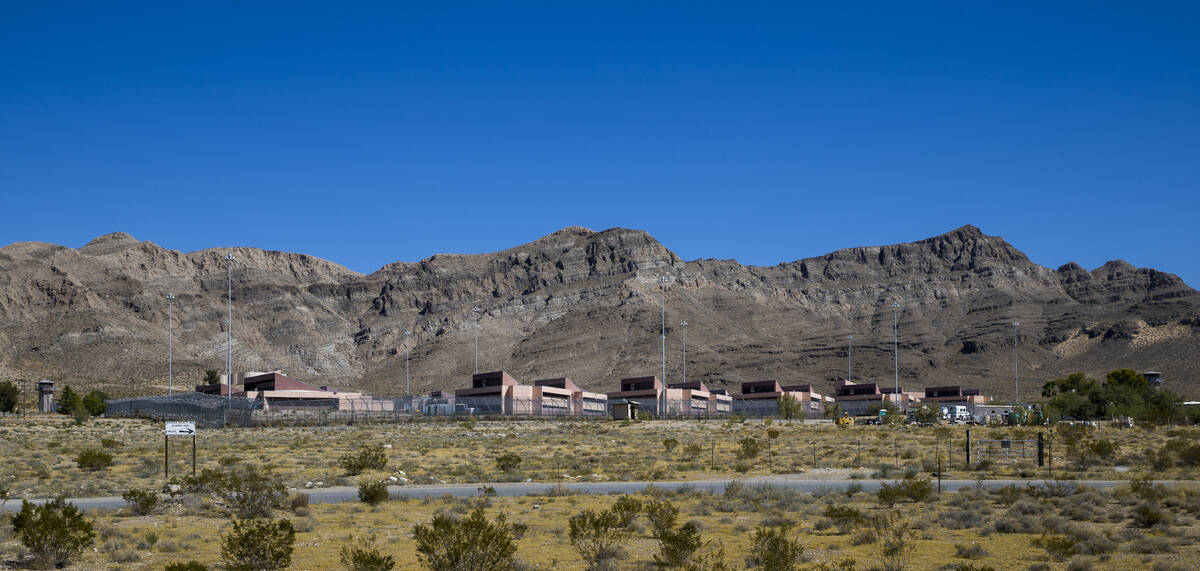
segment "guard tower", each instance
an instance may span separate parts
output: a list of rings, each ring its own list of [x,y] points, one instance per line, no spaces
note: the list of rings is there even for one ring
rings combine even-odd
[[[37,382],[38,407],[38,411],[43,413],[54,412],[55,403],[54,402],[54,393],[55,391],[54,382],[49,380],[41,380]]]

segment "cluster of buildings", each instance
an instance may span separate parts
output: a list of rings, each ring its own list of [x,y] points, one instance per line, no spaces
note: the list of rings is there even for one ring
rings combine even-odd
[[[863,415],[874,405],[894,404],[903,411],[925,402],[934,402],[941,406],[966,406],[972,410],[990,403],[991,399],[976,390],[953,386],[930,387],[918,392],[881,386],[877,383],[835,382],[833,395],[820,394],[809,384],[784,385],[775,380],[742,382],[740,394],[730,394],[726,389],[710,389],[701,381],[665,383],[655,375],[621,379],[619,390],[606,393],[588,392],[566,377],[537,380],[524,385],[504,370],[474,374],[469,387],[448,391],[435,391],[428,395],[405,400],[378,398],[358,392],[344,391],[328,386],[314,386],[289,377],[278,371],[238,373],[231,384],[223,376],[218,383],[196,386],[196,392],[256,400],[264,410],[324,409],[370,412],[418,411],[430,415],[463,414],[533,416],[589,416],[600,417],[632,415],[631,408],[658,416],[722,416],[726,415],[767,416],[777,415],[781,397],[790,396],[798,406],[789,413],[799,417],[821,417],[834,403],[849,415]]]

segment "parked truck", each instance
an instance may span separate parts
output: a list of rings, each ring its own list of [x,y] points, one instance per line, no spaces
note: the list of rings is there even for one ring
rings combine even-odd
[[[942,407],[942,415],[944,420],[950,422],[968,422],[972,418],[968,409],[966,406],[956,405],[952,406]]]

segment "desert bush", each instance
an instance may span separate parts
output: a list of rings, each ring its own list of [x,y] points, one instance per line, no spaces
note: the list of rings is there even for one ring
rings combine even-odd
[[[366,470],[381,470],[387,467],[387,455],[382,447],[375,445],[362,445],[355,450],[341,456],[338,461],[338,465],[350,476],[358,476]]]
[[[100,442],[103,448],[119,448],[123,446],[123,442],[119,440],[114,439],[110,438],[101,438]]]
[[[822,516],[826,518],[833,526],[837,527],[840,534],[845,535],[855,528],[866,523],[866,516],[858,509],[848,506],[829,505],[822,511]]]
[[[374,545],[374,538],[357,538],[351,537],[349,541],[341,547],[339,557],[341,564],[350,571],[389,571],[395,567],[396,562],[394,556],[382,554]]]
[[[738,441],[739,445],[736,456],[738,460],[745,461],[752,460],[758,457],[761,452],[765,449],[766,443],[752,437],[745,437]]]
[[[154,512],[159,503],[159,498],[157,493],[151,490],[147,490],[132,488],[122,494],[122,499],[129,503],[131,511],[135,514],[141,516],[148,515]]]
[[[509,452],[497,457],[495,461],[497,468],[506,473],[510,473],[516,470],[522,462],[522,458],[519,455]]]
[[[621,527],[632,529],[635,518],[642,509],[642,502],[635,497],[628,495],[621,495],[610,509],[619,519]]]
[[[288,500],[290,510],[298,515],[307,515],[310,498],[307,493],[300,492],[290,493]]]
[[[295,540],[295,529],[289,519],[274,520],[234,520],[230,532],[221,536],[221,559],[225,569],[253,571],[276,569],[282,569],[290,566]]]
[[[893,485],[882,483],[877,495],[879,503],[890,507],[899,501],[920,502],[928,500],[933,494],[933,487],[931,481],[927,479],[910,478],[902,480]]]
[[[670,456],[674,449],[678,446],[679,442],[678,440],[672,437],[669,437],[662,440],[662,445],[667,455]]]
[[[85,518],[77,506],[60,497],[38,506],[24,500],[20,511],[11,517],[10,522],[17,539],[34,555],[31,564],[34,568],[45,569],[65,566],[95,541],[93,523]]]
[[[488,521],[482,507],[477,507],[467,517],[459,518],[448,515],[435,515],[429,523],[414,526],[413,534],[419,558],[424,566],[435,571],[484,570],[511,571],[516,568],[515,554],[517,548],[511,527],[502,513],[493,521]]]
[[[1048,534],[1043,535],[1033,540],[1032,544],[1045,550],[1050,557],[1057,561],[1064,561],[1076,552],[1075,548],[1078,541],[1077,539],[1068,535]]]
[[[1174,548],[1170,542],[1166,538],[1154,536],[1149,536],[1134,542],[1130,545],[1129,550],[1134,553],[1143,554],[1157,554],[1174,552]]]
[[[1107,439],[1096,439],[1088,442],[1087,447],[1090,453],[1094,456],[1102,460],[1109,460],[1116,454],[1119,449],[1119,444],[1113,440]]]
[[[362,479],[358,485],[358,497],[360,502],[375,506],[387,501],[388,497],[388,492],[386,483],[382,481],[369,479]]]
[[[943,527],[951,530],[970,529],[979,526],[982,522],[982,516],[977,510],[969,509],[958,509],[952,508],[939,513],[937,517],[938,523]]]
[[[798,540],[791,537],[791,528],[787,526],[776,528],[761,526],[756,528],[749,555],[746,560],[746,565],[751,568],[760,567],[769,571],[791,571],[797,569],[802,560],[804,547]]]
[[[1139,505],[1133,509],[1131,524],[1141,528],[1150,528],[1157,525],[1170,523],[1168,514],[1152,503],[1147,502]]]
[[[175,562],[169,563],[164,567],[164,571],[208,571],[208,567],[196,560],[190,560],[185,562]]]
[[[973,542],[969,544],[955,544],[955,557],[963,559],[967,559],[971,560],[984,558],[990,555],[989,552],[978,543]]]
[[[85,449],[78,454],[76,458],[77,465],[81,470],[90,471],[98,471],[106,469],[113,464],[113,456],[110,454],[100,449]]]
[[[573,516],[569,519],[569,542],[587,564],[589,570],[613,570],[617,568],[616,561],[624,556],[624,544],[631,538],[632,532],[623,514],[614,509],[610,509],[599,512],[588,510]]]
[[[252,466],[240,466],[233,469],[227,473],[204,468],[197,476],[187,476],[178,481],[181,492],[196,494],[215,494],[241,518],[255,518],[270,517],[274,509],[288,507],[288,492],[283,483],[279,481],[270,469],[263,469]]]
[[[881,563],[883,571],[901,571],[908,568],[911,555],[915,548],[911,528],[908,522],[897,512],[892,512],[887,515],[876,517],[873,523],[879,542]]]

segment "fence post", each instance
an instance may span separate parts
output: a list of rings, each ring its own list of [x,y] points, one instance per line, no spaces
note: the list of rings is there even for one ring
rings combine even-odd
[[[1038,431],[1037,448],[1037,464],[1040,468],[1044,466],[1044,445],[1043,432]]]
[[[970,465],[971,459],[971,430],[969,427],[966,431],[966,445],[965,449],[966,453],[966,460],[964,466],[964,470]]]

